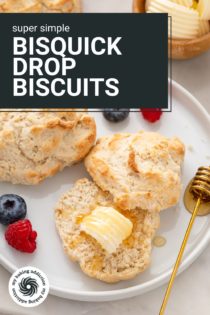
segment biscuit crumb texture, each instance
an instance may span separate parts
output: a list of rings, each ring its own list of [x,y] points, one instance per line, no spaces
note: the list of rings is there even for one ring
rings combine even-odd
[[[181,189],[181,166],[184,156],[185,148],[181,141],[177,138],[167,138],[155,132],[142,132],[144,131],[135,134],[125,133],[116,134],[100,138],[85,160],[85,165],[87,170],[95,182],[102,190],[110,192],[114,196],[114,201],[121,209],[130,210],[137,208],[145,209],[151,211],[159,211],[175,205],[179,200]]]
[[[151,247],[152,239],[159,224],[159,214],[156,212],[150,212],[138,209],[131,212],[118,210],[130,220],[133,222],[133,230],[131,235],[119,245],[115,253],[109,254],[104,250],[96,240],[84,232],[80,228],[80,224],[85,216],[89,214],[98,206],[115,207],[112,196],[108,193],[104,192],[88,179],[85,178],[80,180],[66,193],[60,199],[55,210],[55,220],[58,232],[63,243],[64,250],[71,260],[79,262],[82,271],[89,276],[109,283],[130,279],[134,277],[145,270],[150,265]]]
[[[94,119],[85,112],[64,112],[44,110],[40,112],[23,112],[19,111],[13,112],[0,112],[0,181],[10,182],[14,184],[22,184],[31,185],[38,184],[46,178],[52,176],[65,167],[73,164],[83,159],[89,151],[95,142],[96,134],[96,128]]]
[[[81,12],[81,5],[80,0],[0,0],[0,12],[3,13],[72,13]]]

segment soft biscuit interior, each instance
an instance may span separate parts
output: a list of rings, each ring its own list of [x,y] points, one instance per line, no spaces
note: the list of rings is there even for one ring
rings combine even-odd
[[[62,240],[65,252],[73,261],[78,261],[82,270],[90,276],[108,282],[114,282],[131,278],[143,271],[147,268],[150,262],[151,246],[151,242],[155,232],[159,225],[159,214],[155,212],[150,213],[146,211],[138,209],[131,211],[123,211],[116,207],[113,201],[113,197],[108,193],[101,190],[92,182],[87,179],[81,179],[59,200],[55,213],[55,218],[57,229]],[[110,253],[104,249],[96,239],[87,233],[81,230],[81,224],[85,218],[92,213],[97,206],[106,207],[112,207],[119,212],[132,223],[132,233],[120,243],[114,252]]]

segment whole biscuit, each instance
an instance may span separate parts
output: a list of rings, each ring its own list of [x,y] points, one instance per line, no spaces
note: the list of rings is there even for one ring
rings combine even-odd
[[[17,111],[15,112],[4,112],[0,113],[0,181],[7,181],[16,184],[18,183],[31,185],[40,183],[44,179],[53,175],[64,168],[82,160],[94,144],[96,136],[96,128],[94,119],[85,112],[55,112],[47,111],[23,112]]]

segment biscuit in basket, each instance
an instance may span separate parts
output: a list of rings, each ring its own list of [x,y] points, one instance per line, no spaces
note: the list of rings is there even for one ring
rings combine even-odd
[[[72,13],[79,12],[81,11],[81,7],[80,0],[0,0],[0,12],[11,13]]]
[[[46,178],[52,176],[65,167],[73,164],[83,159],[95,142],[96,132],[95,120],[85,112],[77,112],[73,111],[69,112],[49,111],[25,112],[18,111],[14,112],[0,112],[0,181],[5,181],[17,184],[17,183],[30,185],[37,184]]]
[[[114,202],[122,209],[130,209],[140,208],[153,211],[159,211],[175,205],[179,200],[181,188],[181,178],[180,180],[181,165],[184,155],[184,146],[178,138],[167,138],[155,132],[142,132],[144,131],[135,134],[125,133],[102,137],[98,141],[85,160],[85,165],[87,170],[95,182],[102,190],[110,192],[114,198]]]
[[[130,220],[133,226],[131,235],[126,239],[117,247],[116,251],[110,254],[105,250],[95,238],[81,230],[81,226],[85,218],[93,212],[98,206],[107,207],[112,207],[116,209],[111,195],[104,192],[88,179],[84,178],[76,182],[72,189],[71,189],[60,198],[55,210],[55,220],[58,232],[63,244],[64,250],[71,260],[79,262],[82,271],[89,276],[107,282],[115,282],[132,278],[143,271],[149,266],[151,253],[151,242],[156,230],[159,225],[159,214],[156,212],[150,212],[138,209],[133,211],[120,211],[126,220]],[[104,231],[104,236],[109,238],[109,231]]]

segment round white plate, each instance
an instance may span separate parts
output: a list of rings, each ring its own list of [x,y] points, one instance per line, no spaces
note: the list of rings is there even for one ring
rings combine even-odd
[[[174,263],[190,217],[183,205],[182,198],[176,207],[161,212],[161,224],[158,234],[163,236],[168,240],[163,248],[154,248],[152,254],[152,262],[149,269],[132,280],[113,284],[107,284],[90,278],[82,273],[78,265],[69,261],[62,249],[61,243],[56,231],[53,219],[53,208],[60,195],[71,187],[76,180],[87,175],[83,165],[79,164],[65,170],[38,186],[32,187],[0,183],[0,194],[15,193],[24,197],[28,205],[28,217],[32,222],[34,228],[38,233],[38,248],[34,254],[24,254],[17,251],[8,246],[4,239],[4,227],[0,225],[0,262],[7,269],[12,272],[20,267],[28,265],[37,267],[45,272],[49,278],[51,293],[55,295],[75,300],[94,301],[104,301],[120,299],[137,295],[156,288],[167,281]],[[131,113],[129,119],[121,123],[115,124],[107,122],[100,113],[94,113],[98,129],[98,137],[117,132],[136,132],[142,129],[160,132],[167,136],[178,136],[186,144],[186,155],[183,170],[183,190],[199,166],[210,164],[209,140],[210,130],[210,118],[196,99],[174,81],[173,86],[173,113],[164,113],[160,122],[153,125],[146,122],[139,113]],[[189,266],[200,254],[210,240],[210,216],[197,218],[189,241],[181,267],[180,272]]]

